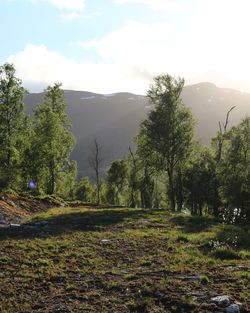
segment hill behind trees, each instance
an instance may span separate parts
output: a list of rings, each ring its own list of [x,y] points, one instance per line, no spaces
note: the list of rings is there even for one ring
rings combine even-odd
[[[138,132],[140,122],[144,119],[152,107],[145,96],[128,93],[103,94],[99,94],[83,91],[77,91],[65,90],[65,99],[68,105],[68,113],[73,125],[72,131],[76,134],[77,144],[73,152],[72,159],[77,160],[79,172],[80,176],[91,175],[88,162],[89,148],[96,137],[102,146],[103,170],[104,172],[113,160],[121,158],[128,153],[128,147],[133,145],[133,138]],[[193,114],[197,122],[196,130],[198,135],[205,144],[209,144],[212,136],[214,136],[218,128],[218,121],[224,121],[226,113],[230,107],[236,105],[236,108],[230,116],[229,126],[236,125],[245,115],[250,113],[250,94],[240,92],[235,90],[219,88],[210,83],[201,83],[184,87],[182,94],[183,103],[192,108]],[[26,96],[25,101],[27,105],[28,113],[32,113],[34,106],[43,101],[44,93],[32,94]]]

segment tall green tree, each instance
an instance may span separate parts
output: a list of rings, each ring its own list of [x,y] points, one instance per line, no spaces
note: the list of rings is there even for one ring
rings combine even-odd
[[[225,209],[225,214],[229,216],[230,219],[243,220],[250,222],[250,117],[246,117],[236,126],[230,129],[225,135],[225,143],[221,158],[221,161],[219,170],[220,192],[223,206]]]
[[[88,177],[83,177],[77,185],[76,190],[76,198],[79,200],[86,202],[91,202],[93,201],[95,197],[94,196],[95,189],[93,185],[90,181]]]
[[[77,184],[77,162],[75,161],[70,162],[69,160],[66,165],[64,169],[65,170],[58,174],[58,182],[56,188],[56,193],[60,195],[63,198],[73,200],[75,197],[76,188]]]
[[[66,104],[64,100],[64,93],[61,88],[61,84],[57,83],[48,87],[45,92],[44,102],[36,107],[35,111],[34,128],[34,133],[35,137],[33,149],[34,159],[37,164],[37,171],[36,176],[37,182],[40,187],[43,187],[48,194],[53,194],[56,190],[58,180],[62,172],[66,172],[69,165],[69,158],[75,143],[75,136],[70,132],[71,125],[70,121],[65,111],[66,107]]]
[[[0,143],[1,147],[0,154],[0,188],[13,187],[17,179],[22,156],[20,149],[23,145],[24,117],[25,119],[24,108],[24,97],[26,92],[22,85],[21,79],[16,78],[15,73],[15,69],[13,65],[7,63],[0,67]]]
[[[184,79],[176,79],[168,74],[158,76],[154,79],[154,83],[150,88],[147,95],[154,107],[154,109],[149,113],[148,117],[141,125],[139,139],[143,138],[143,145],[149,149],[159,157],[155,158],[161,161],[158,163],[159,169],[167,173],[168,183],[168,195],[170,202],[171,209],[174,211],[176,208],[176,194],[175,181],[174,177],[177,166],[180,166],[181,162],[187,157],[192,146],[194,121],[190,110],[182,103],[181,94],[184,84]]]
[[[214,194],[214,188],[215,166],[215,161],[212,154],[210,148],[200,147],[196,148],[189,163],[186,167],[184,171],[184,176],[183,183],[185,191],[185,204],[187,208],[189,208],[192,214],[197,215],[197,214],[202,215],[205,207],[209,208],[213,204]]]
[[[37,153],[34,150],[34,144],[35,136],[32,118],[30,116],[26,116],[23,126],[24,126],[23,139],[24,144],[22,146],[20,150],[22,154],[22,159],[20,167],[20,171],[22,179],[21,182],[21,189],[24,191],[30,191],[29,184],[33,179],[37,177],[37,175],[39,168],[39,161],[37,157]]]
[[[120,204],[120,201],[119,196],[120,196],[122,192],[126,182],[127,172],[127,165],[125,160],[117,160],[113,161],[108,171],[107,176],[108,189],[107,191],[108,197],[107,197],[111,204]]]

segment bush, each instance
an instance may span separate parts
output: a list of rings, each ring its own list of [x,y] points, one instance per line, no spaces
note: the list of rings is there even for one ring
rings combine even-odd
[[[240,257],[238,253],[230,247],[228,246],[219,246],[221,247],[216,247],[213,252],[213,255],[217,258],[224,260],[236,259],[240,259]]]

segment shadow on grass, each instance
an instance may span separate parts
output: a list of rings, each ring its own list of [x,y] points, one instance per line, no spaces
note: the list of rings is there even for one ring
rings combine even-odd
[[[217,233],[217,241],[221,243],[237,249],[250,249],[250,230],[248,226],[242,226],[244,225],[239,226],[235,225],[224,225],[224,227],[220,229]]]
[[[132,211],[128,209],[109,209],[95,210],[92,209],[81,212],[64,213],[56,215],[52,215],[43,219],[39,217],[32,220],[18,227],[0,229],[0,240],[13,239],[31,239],[37,237],[45,237],[57,236],[61,234],[69,233],[79,231],[98,231],[105,230],[108,226],[113,226],[122,222],[127,219],[131,221],[157,214],[157,212],[152,210],[146,209],[134,210]]]
[[[219,223],[219,221],[212,217],[206,216],[186,216],[180,215],[172,218],[171,217],[171,221],[174,225],[183,227],[182,228],[183,232],[188,233],[196,233],[209,230],[211,228],[215,225]]]

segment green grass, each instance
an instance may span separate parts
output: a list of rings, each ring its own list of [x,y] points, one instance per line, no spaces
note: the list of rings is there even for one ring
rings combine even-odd
[[[249,295],[249,275],[250,255],[249,230],[245,228],[219,224],[214,218],[192,217],[185,215],[171,215],[161,210],[114,208],[55,208],[35,216],[21,229],[1,229],[0,234],[0,312],[115,312],[119,313],[138,312],[209,312],[199,307],[206,297],[218,294],[229,294],[237,300],[244,303],[246,312],[250,310]],[[42,226],[41,221],[47,222]]]

